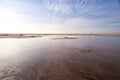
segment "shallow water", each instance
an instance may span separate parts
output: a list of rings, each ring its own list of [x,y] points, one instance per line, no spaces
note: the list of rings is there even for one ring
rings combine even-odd
[[[120,80],[120,37],[116,37],[98,36],[79,36],[78,39],[62,39],[52,40],[52,38],[58,38],[63,36],[45,36],[47,37],[33,38],[28,38],[14,39],[10,38],[8,39],[0,39],[0,80]]]

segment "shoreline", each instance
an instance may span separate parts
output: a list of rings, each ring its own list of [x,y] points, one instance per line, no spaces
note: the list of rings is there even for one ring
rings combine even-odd
[[[107,36],[116,37],[120,37],[120,34],[0,34],[0,38],[33,38],[37,37],[50,36]]]
[[[50,36],[57,36],[55,35],[60,36],[60,35],[63,36],[107,36],[116,37],[120,37],[120,34],[79,34],[75,33],[77,34],[73,33],[75,34],[0,34],[0,38],[33,38],[37,37]]]

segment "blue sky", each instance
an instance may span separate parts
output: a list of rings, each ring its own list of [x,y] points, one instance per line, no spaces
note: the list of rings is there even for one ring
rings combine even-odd
[[[92,33],[90,32],[97,33],[120,33],[120,0],[0,0],[0,33],[77,33]]]

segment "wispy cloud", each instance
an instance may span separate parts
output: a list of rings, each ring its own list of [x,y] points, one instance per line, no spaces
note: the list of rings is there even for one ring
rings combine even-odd
[[[65,15],[67,14],[69,16],[75,16],[79,17],[78,16],[82,17],[93,18],[103,18],[112,16],[117,15],[119,15],[120,13],[120,9],[119,9],[120,7],[119,0],[44,0],[46,7],[50,10],[51,10],[56,13],[60,15]]]
[[[116,29],[118,33],[120,31],[120,27],[116,27],[114,28],[115,25],[119,26],[120,20],[120,0],[0,0],[0,29],[2,25],[4,28],[4,30],[0,30],[0,32],[3,31],[7,28],[12,31],[11,27],[12,28],[16,29],[13,31],[17,32],[16,28],[17,30],[19,27],[19,31],[22,32],[27,32],[29,29],[29,32],[93,32],[107,32],[112,31],[110,32],[115,32]]]
[[[67,1],[63,0],[53,0],[55,1],[49,0],[45,0],[47,1],[43,1],[45,2],[45,6],[50,10],[55,11],[53,12],[58,13],[65,14],[70,13],[71,9],[71,6],[69,5],[67,5]]]

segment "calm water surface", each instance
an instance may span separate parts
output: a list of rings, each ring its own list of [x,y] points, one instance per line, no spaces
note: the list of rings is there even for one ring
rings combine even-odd
[[[120,37],[110,37],[84,36],[79,36],[78,39],[58,39],[54,40],[51,38],[61,37],[63,36],[45,36],[47,37],[33,38],[29,38],[13,39],[11,38],[7,39],[1,38],[0,41],[0,80],[120,80]]]

